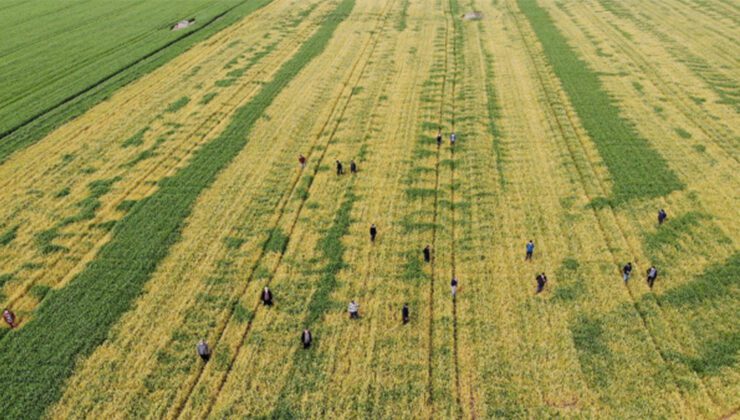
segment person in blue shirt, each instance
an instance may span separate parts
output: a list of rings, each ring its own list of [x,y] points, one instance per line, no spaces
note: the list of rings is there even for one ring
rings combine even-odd
[[[531,260],[535,246],[532,240],[530,240],[526,245],[526,255],[525,260]]]
[[[662,225],[666,218],[667,218],[667,214],[664,209],[660,209],[658,213],[658,219],[659,225]]]

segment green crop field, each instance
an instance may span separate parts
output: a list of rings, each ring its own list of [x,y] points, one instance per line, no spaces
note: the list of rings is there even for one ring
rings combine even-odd
[[[0,309],[6,310],[0,331],[0,418],[686,418],[729,419],[740,416],[740,194],[740,5],[725,0],[589,1],[529,0],[126,0],[0,1]],[[210,357],[200,358],[195,345],[207,342]],[[358,320],[347,313],[351,301],[359,304]],[[267,286],[274,297],[270,306],[260,300]],[[176,22],[195,18],[190,26],[172,31]],[[654,284],[646,279],[649,267],[658,269]],[[625,279],[622,268],[630,261],[634,271]],[[309,346],[302,342],[305,328],[313,335]],[[525,259],[526,243],[531,240],[535,251]]]

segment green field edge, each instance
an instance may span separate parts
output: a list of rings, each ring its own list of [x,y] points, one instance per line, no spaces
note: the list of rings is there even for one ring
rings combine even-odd
[[[613,99],[603,86],[598,76],[568,43],[566,38],[556,25],[546,10],[537,4],[537,0],[517,0],[519,8],[529,22],[543,49],[545,57],[559,80],[582,125],[595,145],[601,158],[608,170],[613,187],[610,197],[597,197],[592,204],[598,207],[606,205],[618,205],[632,199],[646,199],[659,197],[684,188],[683,184],[669,167],[665,159],[637,131],[634,125],[620,116],[620,110]]]
[[[270,3],[273,0],[244,0],[210,19],[193,30],[185,33],[103,77],[89,86],[71,95],[0,134],[0,165],[14,153],[36,143],[58,127],[75,118],[107,99],[117,90],[152,72],[186,51],[196,44],[209,38],[217,33]]]
[[[343,0],[320,27],[278,71],[253,99],[238,109],[223,133],[196,152],[187,166],[160,182],[158,191],[135,206],[114,228],[110,242],[104,245],[93,261],[64,288],[53,292],[37,309],[36,316],[19,330],[4,334],[0,343],[0,381],[8,386],[0,405],[0,412],[4,418],[39,418],[60,398],[65,381],[73,373],[76,363],[90,354],[105,340],[110,329],[124,313],[128,311],[159,264],[167,255],[171,246],[179,240],[187,219],[200,193],[211,185],[221,171],[234,159],[247,143],[248,133],[277,96],[300,71],[324,50],[338,25],[345,20],[354,7],[354,0]]]

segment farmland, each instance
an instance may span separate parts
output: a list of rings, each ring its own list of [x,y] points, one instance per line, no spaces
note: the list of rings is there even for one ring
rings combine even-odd
[[[740,61],[740,6],[724,0],[588,1],[526,0],[249,0],[164,2],[8,1],[0,6],[3,37],[0,70],[0,306],[14,310],[19,327],[0,329],[0,417],[7,418],[492,418],[733,418],[740,411],[740,213]],[[194,347],[203,338],[213,351],[207,364],[198,358]],[[336,174],[336,160],[357,162],[358,173]],[[258,298],[265,285],[275,294],[275,306],[263,306]],[[314,343],[304,351],[298,339],[303,328],[311,329]],[[651,289],[643,273],[654,264],[661,273]],[[193,16],[196,25],[174,32],[168,26]],[[549,279],[542,293],[536,293],[535,275],[544,271]],[[347,303],[360,303],[360,320],[349,320]],[[629,260],[635,267],[631,280],[623,281],[620,269]],[[536,243],[533,260],[523,260],[527,240]],[[400,322],[402,305],[410,307],[410,324]],[[425,263],[421,249],[429,244],[434,258]],[[450,279],[460,279],[456,297],[451,296]],[[656,223],[659,208],[668,210],[668,220]],[[378,239],[370,242],[370,224],[378,226]]]

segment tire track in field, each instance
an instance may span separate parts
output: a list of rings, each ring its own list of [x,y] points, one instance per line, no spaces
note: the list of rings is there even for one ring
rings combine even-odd
[[[629,45],[629,41],[624,39],[624,35],[614,28],[612,23],[605,22],[591,10],[586,7],[588,14],[584,14],[593,22],[596,28],[601,28],[613,42],[611,43],[632,61],[634,65],[642,71],[668,102],[673,103],[677,111],[696,128],[719,147],[726,152],[727,156],[740,164],[740,158],[730,143],[722,139],[735,139],[736,137],[728,127],[720,123],[716,123],[714,118],[700,106],[696,105],[681,92],[673,88],[669,83],[665,82],[658,72],[641,53]]]
[[[173,165],[160,179],[168,178],[180,169],[179,164],[193,155],[194,151],[205,144],[204,140],[215,133],[222,126],[221,115],[233,114],[233,110],[249,100],[259,88],[258,86],[250,88],[251,83],[244,82],[242,89],[235,89],[227,99],[198,125],[189,130],[192,134],[189,138],[197,137],[199,141],[191,142],[179,159],[174,163],[166,159],[157,160],[146,170],[141,173],[139,180],[132,184],[120,197],[109,204],[106,209],[114,208],[142,186],[149,181],[149,176],[166,164]],[[282,55],[276,63],[270,60],[255,72],[254,78],[266,71],[268,67],[275,67],[265,75],[270,76],[278,70],[281,64],[288,60],[300,47],[302,42],[306,40],[315,30],[310,28],[306,28],[302,31],[298,31],[295,38],[287,41],[280,49],[289,49],[289,53]],[[109,241],[112,234],[108,233],[95,242],[88,252],[82,255],[78,263],[52,287],[66,284],[81,271],[85,268],[88,262],[92,261],[102,246]],[[44,279],[43,272],[27,283],[20,293],[13,295],[4,305],[11,308],[28,295],[30,289],[40,281]],[[67,256],[58,253],[55,259],[50,260],[50,267]],[[145,192],[144,197],[150,196],[158,189],[158,185],[154,185]],[[100,221],[100,216],[97,216],[89,222],[88,226],[94,225]],[[36,304],[41,304],[43,299]]]
[[[306,188],[309,193],[330,144],[343,120],[344,115],[360,81],[380,38],[380,31],[376,30],[368,40],[344,83],[345,87],[349,85],[368,48],[371,49],[360,70],[357,78],[350,89],[346,100],[342,106],[335,124],[331,131],[315,166],[309,182]],[[267,248],[273,233],[285,214],[285,210],[302,177],[298,176],[292,184],[288,193],[277,211],[279,215],[268,237],[265,241],[258,257],[253,264],[244,286],[232,305],[226,321],[218,334],[218,338],[213,346],[214,349],[222,339],[227,328],[233,319],[236,306],[246,293],[249,286],[254,279],[255,269],[267,253]],[[209,401],[204,418],[208,417],[218,396],[221,391],[251,329],[252,325],[260,306],[259,301],[254,307],[238,345],[217,387],[216,398]],[[184,398],[177,406],[173,418],[180,418],[185,407],[202,376],[206,364],[201,364],[195,379],[189,387]],[[315,139],[320,139],[327,130],[340,104],[342,93],[334,101],[331,111]],[[306,202],[310,194],[306,194],[301,199],[299,206],[287,232],[287,238],[291,237]],[[279,253],[278,259],[271,272],[265,285],[269,286],[281,264],[286,251]],[[394,0],[389,0],[383,13],[383,17],[377,26],[381,28],[388,18],[388,11]],[[315,146],[313,146],[307,156],[309,159],[313,153]]]
[[[449,20],[452,20],[452,61],[453,65],[451,82],[450,117],[450,126],[453,133],[455,132],[457,83],[459,75],[458,62],[458,44],[462,44],[462,38],[463,34],[458,32],[455,20],[460,18],[456,16],[457,6],[456,0],[449,0],[449,5],[450,13]],[[455,279],[457,275],[456,268],[456,229],[455,206],[455,192],[456,188],[455,181],[455,147],[451,145],[450,150],[450,204],[451,222],[450,226],[451,248],[451,277]],[[456,409],[459,419],[463,416],[462,409],[460,376],[458,334],[457,298],[455,294],[452,299],[453,317],[453,349],[456,393],[455,397],[457,405]],[[457,41],[460,36],[460,42]]]
[[[589,200],[593,200],[586,188],[586,175],[578,163],[573,149],[567,140],[567,132],[572,132],[584,150],[584,144],[589,140],[583,138],[576,129],[578,126],[570,112],[565,109],[563,113],[568,122],[563,122],[557,117],[558,113],[555,107],[556,101],[548,101],[548,106],[551,116],[550,120],[555,122],[555,129],[560,133],[583,186],[583,192]],[[532,61],[539,84],[548,97],[552,94],[559,96],[547,82],[547,76],[542,74],[543,68],[537,64],[537,54],[534,48],[525,35],[526,30],[517,13],[511,6],[507,1],[506,6],[509,13],[513,18],[528,55]],[[636,298],[628,285],[624,285],[634,309],[639,316],[644,330],[650,339],[652,346],[664,365],[670,366],[657,338],[653,333],[648,324],[646,315],[640,310]],[[613,263],[619,265],[619,260],[611,249],[615,249],[602,219],[596,210],[591,209],[602,236],[607,244]],[[610,220],[617,226],[622,240],[633,253],[637,255],[631,246],[612,206],[607,206],[603,210],[608,213]],[[675,386],[679,393],[682,400],[687,407],[694,408],[687,400],[686,392],[679,386],[679,382],[673,370],[669,369]],[[605,193],[608,189],[598,177],[594,176],[600,190]],[[595,174],[593,163],[586,158],[585,163],[590,171]],[[698,378],[704,386],[705,390],[714,404],[717,404],[709,393],[706,385],[702,379]]]
[[[430,263],[431,269],[429,295],[429,319],[428,342],[429,351],[428,358],[428,403],[430,407],[431,419],[435,416],[433,368],[434,362],[434,296],[436,279],[437,229],[439,210],[439,190],[441,151],[441,145],[437,146],[435,162],[435,176],[432,229],[432,238],[431,242],[433,254]],[[444,39],[444,57],[442,85],[440,92],[440,100],[437,123],[439,132],[442,132],[443,126],[445,95],[449,65],[449,56],[448,52],[449,40],[449,21],[445,14]]]

